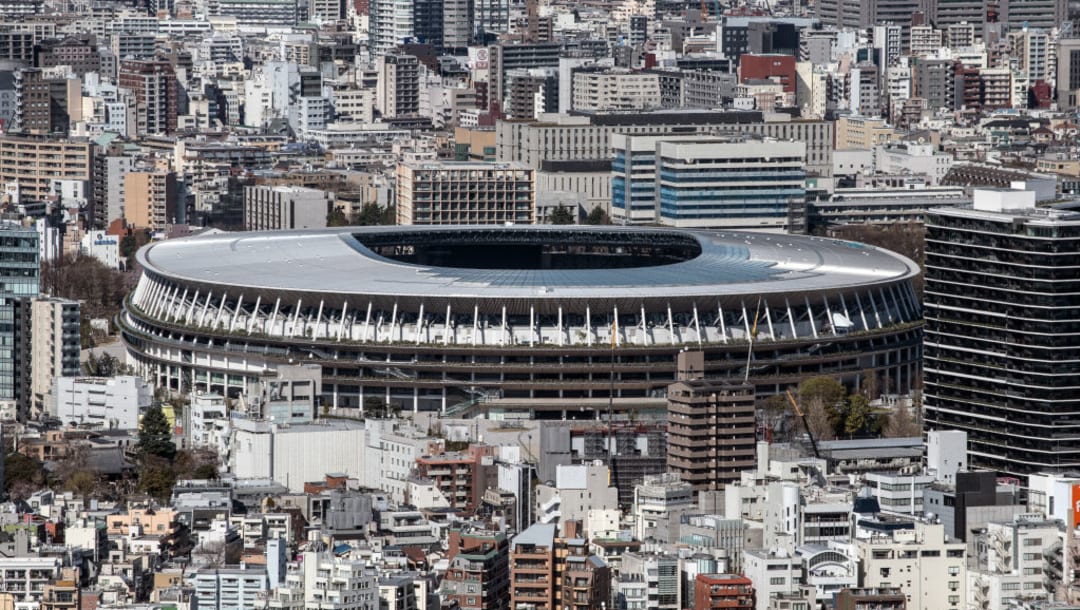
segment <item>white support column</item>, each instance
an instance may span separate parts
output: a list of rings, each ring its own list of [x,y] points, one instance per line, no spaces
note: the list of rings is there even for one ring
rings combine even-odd
[[[819,337],[814,318],[814,314],[808,298],[808,297],[804,295],[804,300],[809,321],[811,326],[812,332],[814,339]]]
[[[239,313],[243,302],[243,293],[239,297],[234,309],[232,317],[229,323],[228,331],[233,332],[235,328],[236,323],[239,317]]]
[[[855,293],[856,302],[856,306],[858,307],[860,316],[863,323],[863,330],[869,330],[870,328],[867,321],[865,310],[858,292]]]
[[[563,312],[561,304],[558,307],[557,321],[558,327],[558,345],[563,347],[564,343],[563,316]]]
[[[593,333],[591,321],[591,312],[590,307],[586,304],[585,324],[586,336],[586,345],[591,347],[593,342]]]
[[[785,303],[788,317],[792,333],[792,339],[798,338],[794,315],[788,298],[785,296]]]
[[[179,289],[178,285],[171,290],[167,289],[163,292],[163,297],[159,303],[157,315],[160,317],[163,316],[167,316],[175,297],[176,293]]]
[[[902,289],[898,288],[896,284],[892,284],[890,287],[890,296],[894,299],[897,304],[897,310],[901,318],[907,317],[907,319],[912,319],[914,316],[909,304],[906,299]]]
[[[668,325],[670,336],[670,345],[676,345],[676,339],[674,329],[673,317],[671,308],[669,303],[667,306]]]
[[[533,304],[530,304],[530,323],[529,344],[531,348],[534,344],[535,340],[536,327],[535,316],[535,309]]]
[[[648,328],[646,318],[645,308],[642,306],[640,309],[640,326],[642,338],[641,345],[646,345],[648,342]]]
[[[868,298],[870,302],[870,306],[873,313],[873,316],[879,329],[883,327],[883,323],[881,318],[880,313],[876,305],[876,300],[873,294],[873,290],[868,290]]]
[[[765,315],[770,334],[771,339],[775,341],[776,339],[775,331],[771,317],[770,308],[766,300],[763,300]]]
[[[849,312],[845,297],[842,293],[840,296],[841,300],[841,304],[848,322],[854,325],[854,322]],[[868,326],[866,324],[865,316],[862,312],[862,309],[860,305],[860,316],[861,314],[864,326],[864,330],[868,330]]]
[[[417,346],[420,342],[421,336],[424,328],[424,304],[425,303],[421,302],[419,308],[418,319],[417,319],[415,335],[415,343]]]
[[[206,322],[206,316],[207,316],[212,296],[212,291],[208,291],[206,297],[206,301],[203,307],[200,317],[199,322],[199,326],[204,326]]]
[[[444,346],[448,345],[451,331],[451,306],[448,302],[446,310],[446,316],[444,322],[444,329],[443,344]]]
[[[152,280],[148,280],[149,285],[146,290],[145,301],[140,303],[140,308],[149,315],[151,313],[154,303],[154,299],[159,288],[159,284]]]
[[[621,345],[621,338],[619,334],[618,327],[619,329],[618,320],[618,311],[617,306],[613,306],[613,323],[611,328],[611,332],[614,333],[614,341],[617,348]]]
[[[835,320],[827,296],[824,296],[823,300],[825,307],[828,319],[828,325],[832,332],[835,337],[837,334]]]
[[[471,344],[474,348],[476,345],[479,332],[478,309],[478,304],[474,304],[473,329]]]
[[[162,284],[156,292],[153,300],[152,307],[149,311],[151,315],[156,317],[160,315],[161,310],[165,301],[165,297],[168,290],[168,287]]]
[[[750,322],[746,308],[745,300],[740,301],[744,321],[744,325],[747,338],[751,340],[751,327]]]
[[[297,328],[298,323],[300,315],[302,303],[302,299],[298,299],[297,305],[293,317],[292,325],[292,329],[288,336],[292,337],[296,336]]]
[[[227,292],[222,294],[222,295],[218,309],[216,316],[215,314],[214,322],[211,328],[216,330],[218,326],[222,321],[222,316],[224,315],[224,311],[227,299]]]
[[[197,305],[200,292],[201,291],[197,290],[194,295],[192,299],[191,304],[185,316],[185,324],[191,324],[192,320],[194,316]]]
[[[722,341],[726,344],[729,340],[726,331],[726,325],[723,311],[722,306],[718,300],[718,317],[720,328]]]
[[[895,320],[889,316],[889,308],[890,298],[887,297],[883,288],[879,287],[878,292],[882,302],[882,310],[885,315],[885,319],[884,322],[891,323]],[[896,304],[895,308],[898,313],[899,311],[899,304]]]
[[[267,335],[274,336],[274,326],[279,312],[281,300],[280,297],[276,297],[275,303],[273,311],[265,331]]]
[[[171,315],[179,321],[181,314],[186,308],[186,301],[189,289],[185,288],[180,298],[174,305],[172,309]]]
[[[693,305],[693,321],[699,347],[702,343],[702,334],[700,326],[698,310],[695,302]]]
[[[501,308],[501,342],[503,346],[509,345],[508,336],[507,311],[505,304]]]
[[[372,304],[369,300],[366,316],[362,333],[361,341],[365,342],[369,341],[369,336],[368,332],[370,327],[371,316],[372,310]]]
[[[248,318],[248,322],[246,326],[246,331],[249,335],[251,333],[254,323],[256,319],[260,313],[261,301],[261,295],[257,295],[256,302],[252,311]]]
[[[320,328],[322,321],[322,315],[324,307],[325,300],[321,298],[319,305],[312,335],[313,340],[319,338]]]
[[[397,317],[398,305],[396,301],[392,308],[392,312],[389,330],[387,334],[387,343],[391,343],[395,341],[393,335],[395,331],[395,327],[397,323]]]

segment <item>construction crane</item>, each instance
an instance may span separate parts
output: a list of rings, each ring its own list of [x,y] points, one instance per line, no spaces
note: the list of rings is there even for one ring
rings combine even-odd
[[[786,390],[786,396],[796,413],[802,420],[811,444],[815,458],[821,459],[817,444],[809,425],[806,415],[801,408],[798,402],[794,397],[790,390]]]
[[[712,0],[712,4],[715,11],[715,17],[718,22],[720,21],[723,13],[721,4],[720,4],[719,0]],[[700,0],[700,8],[703,21],[708,18],[711,14],[707,6],[707,0]]]

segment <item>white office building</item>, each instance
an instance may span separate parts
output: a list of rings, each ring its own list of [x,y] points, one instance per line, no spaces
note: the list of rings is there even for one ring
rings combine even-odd
[[[140,377],[124,375],[111,378],[95,377],[56,377],[54,386],[55,408],[51,413],[66,424],[90,425],[110,429],[138,430],[140,415],[153,402],[153,390],[147,382]]]

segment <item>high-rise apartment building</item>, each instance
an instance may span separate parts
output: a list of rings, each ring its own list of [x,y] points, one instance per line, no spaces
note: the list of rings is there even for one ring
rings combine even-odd
[[[1057,101],[1060,108],[1065,109],[1070,109],[1080,105],[1080,37],[1059,38],[1056,55],[1057,59],[1056,70],[1056,77]]]
[[[176,130],[178,110],[178,85],[176,75],[169,60],[125,60],[120,63],[118,78],[119,86],[133,91],[136,99],[136,124],[138,134],[171,134]]]
[[[81,340],[80,333],[80,302],[58,298],[38,298],[31,301],[31,333],[30,366],[22,373],[30,375],[31,409],[37,413],[43,413],[47,407],[53,387],[54,377],[73,377],[79,375],[81,370],[80,359]]]
[[[755,409],[753,385],[733,385],[699,378],[704,368],[703,352],[684,352],[679,354],[679,375],[681,379],[670,386],[668,392],[668,471],[676,474],[684,481],[693,485],[696,490],[723,490],[726,484],[739,481],[741,472],[755,467]]]
[[[178,221],[178,217],[182,212],[178,205],[176,174],[172,172],[159,170],[129,171],[124,177],[124,218],[127,226],[158,231]]]
[[[510,580],[509,571],[509,542],[504,533],[461,529],[450,529],[448,539],[447,558],[449,565],[441,584],[440,595],[442,599],[456,603],[461,610],[501,610],[507,607]]]
[[[472,162],[410,162],[397,165],[396,211],[398,224],[529,224],[534,222],[535,208],[534,171],[520,164]]]
[[[592,610],[609,601],[611,592],[611,569],[597,556],[589,554],[586,540],[577,538],[564,540],[557,537],[555,524],[536,523],[513,538],[510,550],[510,609],[528,608],[535,610]]]
[[[961,429],[967,433],[970,467],[1021,476],[1044,471],[1074,470],[1080,467],[1080,422],[1072,414],[1080,411],[1080,389],[1075,375],[1080,344],[1076,291],[1080,283],[1080,212],[1034,206],[1035,192],[976,190],[972,207],[935,208],[927,213],[924,361],[925,426],[929,430]]]
[[[110,223],[124,217],[124,199],[125,175],[134,168],[134,157],[123,153],[123,146],[113,146],[107,149],[98,149],[93,158],[93,194],[91,206],[93,223],[96,227],[107,228]]]
[[[25,419],[27,396],[22,394],[29,388],[20,388],[20,374],[29,364],[25,358],[29,345],[29,309],[25,303],[38,295],[40,271],[39,233],[34,229],[15,224],[0,223],[0,412],[6,417]]]
[[[420,63],[416,56],[405,54],[392,54],[379,57],[377,61],[378,78],[376,88],[376,109],[381,112],[383,117],[400,117],[417,115],[420,110]]]
[[[78,110],[81,103],[81,84],[78,79],[47,75],[42,69],[29,68],[15,72],[16,104],[15,125],[17,129],[26,133],[67,135],[72,122],[72,114],[78,115]]]

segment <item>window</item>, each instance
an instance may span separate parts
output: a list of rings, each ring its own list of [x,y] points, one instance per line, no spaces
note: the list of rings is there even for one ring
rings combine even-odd
[[[771,585],[779,585],[781,586],[786,584],[786,577],[771,577],[769,583]]]

